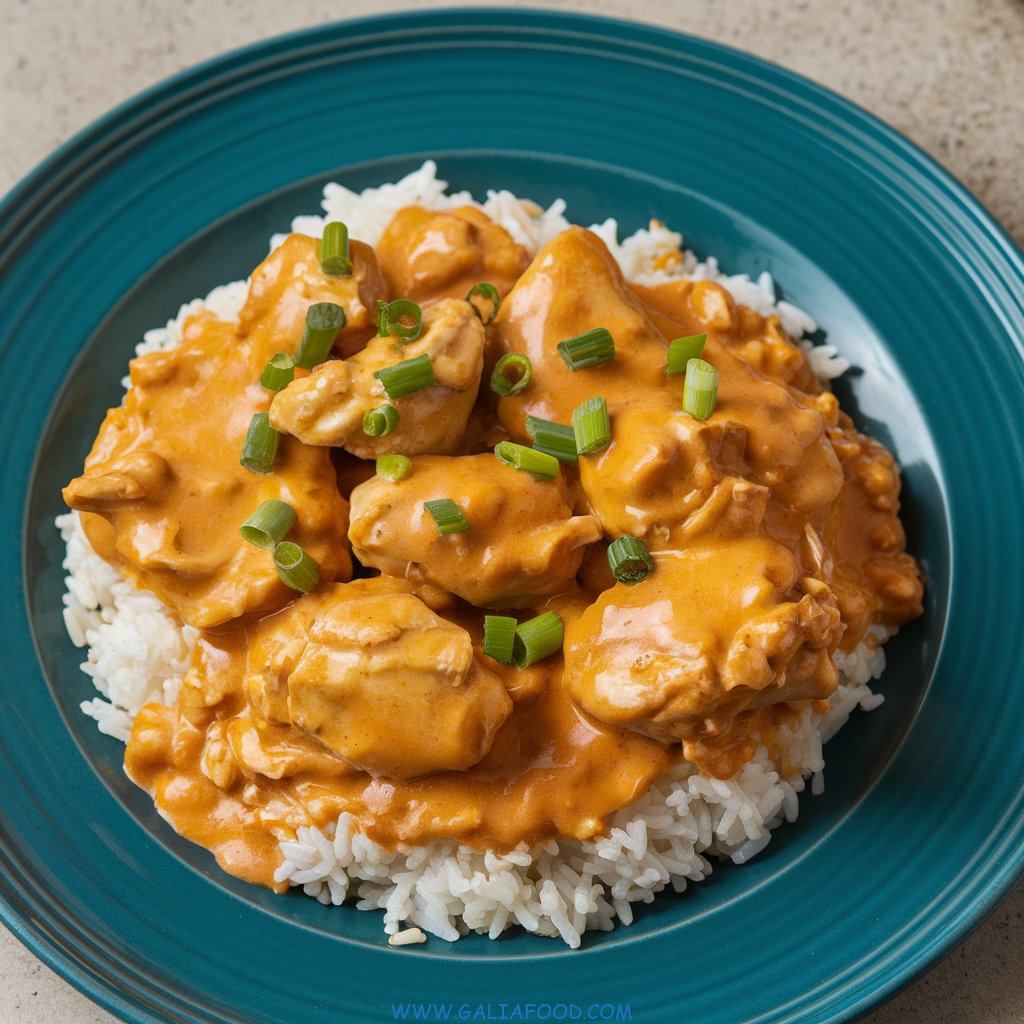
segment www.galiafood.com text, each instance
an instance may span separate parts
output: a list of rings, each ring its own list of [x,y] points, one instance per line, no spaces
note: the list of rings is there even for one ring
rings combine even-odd
[[[423,1020],[427,1021],[472,1020],[506,1021],[519,1020],[580,1020],[629,1021],[633,1020],[630,1004],[594,1003],[586,1006],[573,1003],[497,1003],[479,1004],[427,1003],[391,1004],[392,1013],[395,1020]]]

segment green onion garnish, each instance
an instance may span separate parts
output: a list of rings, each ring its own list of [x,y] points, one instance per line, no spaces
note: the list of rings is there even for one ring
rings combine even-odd
[[[283,352],[278,352],[270,360],[262,372],[259,381],[264,388],[276,392],[281,390],[291,383],[294,378],[294,371],[295,365],[291,357]]]
[[[687,364],[684,392],[684,410],[696,420],[707,420],[715,409],[718,385],[718,371],[703,359],[693,358]]]
[[[411,462],[409,458],[403,455],[395,454],[387,454],[376,459],[376,471],[378,475],[390,481],[395,482],[407,476],[411,469]]]
[[[363,432],[369,436],[378,437],[389,434],[395,430],[399,422],[399,412],[394,406],[386,404],[365,412],[363,420]]]
[[[491,324],[500,307],[500,298],[497,289],[489,283],[479,283],[470,290],[466,297],[466,301],[473,307],[474,311],[485,325]],[[493,307],[489,317],[485,320],[473,300],[477,294],[492,302]]]
[[[419,356],[376,371],[373,376],[381,382],[388,397],[393,400],[427,387],[434,386],[436,382],[430,356],[424,353]]]
[[[343,223],[335,221],[325,225],[323,232],[322,241],[318,254],[322,269],[325,275],[333,277],[347,277],[351,276],[353,268],[350,256],[350,250],[347,226]]]
[[[277,430],[270,426],[268,412],[254,414],[248,427],[240,459],[241,465],[253,472],[267,474],[272,473],[280,436]]]
[[[328,302],[312,304],[307,310],[304,334],[301,342],[293,358],[294,366],[309,370],[323,362],[327,358],[338,332],[346,325],[346,314],[341,306]]]
[[[598,328],[582,335],[560,342],[557,347],[559,353],[571,372],[599,365],[612,360],[615,355],[615,346],[612,336],[606,328]]]
[[[534,441],[533,450],[553,456],[560,461],[578,466],[578,456],[574,431],[572,427],[529,415],[526,418],[526,431]]]
[[[282,581],[293,589],[305,594],[313,590],[319,580],[318,570],[313,558],[297,544],[290,542],[281,542],[274,549],[274,561],[277,572]]]
[[[296,512],[291,505],[281,499],[269,499],[261,504],[240,526],[240,534],[247,542],[262,548],[273,550],[277,544],[281,542],[296,520]]]
[[[685,373],[688,360],[701,357],[706,340],[707,334],[702,334],[673,339],[670,344],[667,357],[666,374]]]
[[[543,481],[553,481],[558,473],[559,467],[558,460],[551,455],[508,441],[501,441],[494,449],[494,454],[499,462],[514,469],[529,472],[537,479]]]
[[[564,635],[564,627],[561,619],[555,612],[546,612],[521,624],[516,628],[513,655],[514,661],[518,668],[522,669],[558,651],[562,646]]]
[[[610,420],[605,399],[601,397],[587,399],[577,407],[572,414],[572,423],[578,454],[590,454],[601,450],[610,443],[611,437]]]
[[[655,565],[643,541],[628,535],[616,539],[606,550],[613,577],[620,582],[631,585],[640,581],[655,569]]]
[[[504,664],[513,664],[513,649],[517,626],[517,620],[513,617],[493,615],[484,615],[484,629],[483,650],[485,654]]]
[[[450,497],[431,501],[424,502],[424,510],[429,513],[434,520],[441,535],[468,530],[470,526],[458,505]]]
[[[490,381],[490,388],[497,394],[504,397],[518,394],[524,390],[530,381],[532,372],[531,363],[528,357],[519,353],[509,353],[501,357],[495,366]]]
[[[422,311],[419,305],[409,299],[398,299],[388,303],[378,300],[378,333],[380,337],[396,336],[404,342],[411,342],[418,338],[422,330]],[[400,320],[403,315],[410,318],[415,322],[412,326],[403,325]]]

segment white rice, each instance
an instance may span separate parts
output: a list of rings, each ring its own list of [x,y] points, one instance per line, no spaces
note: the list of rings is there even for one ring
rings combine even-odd
[[[354,831],[348,812],[324,830],[302,827],[280,847],[285,860],[274,876],[328,905],[356,897],[359,910],[384,910],[384,928],[392,945],[420,943],[429,933],[451,942],[473,930],[495,937],[513,923],[539,935],[559,936],[574,949],[587,929],[610,930],[615,920],[631,924],[634,902],[648,903],[667,886],[678,892],[711,873],[713,860],[749,861],[767,846],[773,828],[798,816],[798,796],[809,777],[813,794],[823,791],[822,745],[844,724],[856,706],[869,711],[884,700],[867,685],[884,670],[884,629],[876,626],[852,655],[835,654],[842,681],[825,716],[805,709],[796,728],[778,730],[779,764],[773,764],[765,747],[728,782],[707,778],[686,762],[669,771],[634,804],[611,816],[609,835],[590,842],[563,839],[497,856],[446,840],[389,851]],[[137,588],[92,551],[75,511],[55,520],[67,545],[64,620],[73,643],[89,650],[83,667],[102,696],[81,703],[82,711],[97,720],[100,731],[127,743],[136,712],[148,702],[174,704],[199,632],[183,624],[153,593]],[[353,236],[374,245],[397,210],[415,203],[435,210],[471,205],[481,208],[533,254],[569,225],[560,198],[546,211],[505,191],[489,191],[482,205],[466,192],[448,195],[432,160],[400,181],[356,194],[335,183],[324,188],[324,216],[297,216],[291,230],[319,237],[326,220],[344,220]],[[683,237],[655,221],[620,243],[615,219],[591,227],[606,243],[629,281],[652,285],[676,278],[716,280],[739,301],[765,315],[778,314],[786,332],[796,339],[817,329],[812,317],[777,297],[771,276],[724,275],[712,256],[701,262],[688,250],[679,254]],[[248,281],[227,284],[185,305],[165,327],[147,331],[136,354],[172,348],[180,343],[185,320],[206,308],[223,321],[236,321],[248,294]],[[802,341],[815,372],[825,380],[840,375],[850,366],[831,346]]]

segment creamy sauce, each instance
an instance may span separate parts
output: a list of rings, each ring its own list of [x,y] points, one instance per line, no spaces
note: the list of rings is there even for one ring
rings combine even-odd
[[[153,795],[159,808],[180,833],[212,850],[226,871],[269,886],[280,859],[275,836],[287,836],[301,825],[327,826],[346,810],[354,815],[360,831],[388,848],[448,837],[482,848],[503,849],[570,834],[586,839],[601,830],[605,816],[633,801],[678,758],[678,752],[644,736],[598,723],[577,708],[563,691],[561,656],[551,657],[521,672],[483,655],[480,615],[466,605],[448,607],[448,617],[471,630],[476,657],[507,686],[514,705],[487,753],[468,771],[443,771],[417,779],[375,778],[352,767],[296,726],[268,723],[255,702],[246,700],[246,680],[261,658],[257,638],[274,620],[250,620],[230,630],[203,633],[199,656],[175,709],[150,704],[138,715],[124,763],[131,778]],[[578,596],[556,603],[568,622],[583,603]],[[404,721],[393,727],[416,728]]]
[[[277,350],[294,352],[302,338],[307,307],[314,302],[333,301],[348,308],[347,324],[335,344],[364,343],[371,325],[368,311],[383,288],[372,250],[360,244],[353,246],[354,275],[337,283],[320,275],[311,240],[293,235],[255,271],[248,301],[237,325],[219,321],[207,312],[188,319],[180,346],[134,359],[130,368],[132,385],[123,405],[109,411],[85,464],[85,474],[70,483],[63,493],[69,506],[94,514],[82,518],[95,549],[167,603],[191,626],[214,626],[246,613],[279,606],[291,597],[266,552],[242,541],[237,528],[265,499],[280,498],[295,507],[298,518],[290,536],[315,558],[325,579],[348,578],[352,569],[347,540],[348,503],[338,490],[329,453],[283,436],[273,474],[254,474],[240,465],[239,457],[253,414],[268,412],[272,395],[257,383],[264,367]]]
[[[469,207],[440,214],[410,207],[397,215],[375,251],[353,242],[354,277],[324,278],[309,240],[293,235],[255,271],[250,297],[236,326],[202,314],[187,321],[181,346],[132,361],[132,391],[106,419],[82,475],[64,490],[98,552],[201,630],[195,658],[174,707],[150,704],[139,713],[126,751],[125,768],[180,833],[213,851],[225,871],[274,888],[279,844],[303,824],[326,828],[348,811],[360,832],[388,848],[443,838],[503,851],[557,837],[591,838],[684,755],[712,777],[728,779],[764,744],[777,757],[776,733],[811,705],[823,711],[837,681],[833,652],[853,649],[875,623],[892,630],[920,614],[921,583],[900,527],[897,469],[884,447],[858,433],[776,320],[740,306],[710,281],[629,288],[601,240],[575,227],[559,236],[533,259],[485,215]],[[527,414],[566,424],[583,399],[606,397],[612,424],[612,443],[548,483],[500,465],[488,450],[503,437],[528,445]],[[294,505],[299,519],[289,536],[315,557],[322,583],[300,599],[277,579],[269,552],[241,542],[237,526],[268,496]],[[336,301],[348,314],[331,359],[274,397],[256,383],[271,354],[296,349],[308,305]],[[483,654],[483,619],[496,608],[524,619],[554,609],[565,625],[564,650],[520,671]],[[436,384],[398,400],[400,429],[379,439],[361,432],[362,414],[386,400],[372,372],[423,351],[436,366]],[[663,372],[670,339],[707,333],[704,357],[719,370],[718,404],[702,423],[682,413],[683,376]],[[424,335],[412,346],[374,337],[374,304],[400,296],[424,305]],[[272,474],[251,474],[237,463],[249,418],[266,410],[284,436]],[[613,333],[617,357],[604,365],[572,374],[555,351],[558,342],[599,326]],[[657,569],[635,587],[615,582],[607,564],[606,545],[625,533],[645,540]],[[509,351],[529,355],[534,379],[520,395],[499,399],[485,386],[497,358]],[[481,280],[495,284],[504,301],[486,332],[463,298]],[[455,499],[470,527],[441,536],[423,502]],[[410,476],[394,484],[375,475],[372,458],[387,451],[413,456]],[[350,543],[368,578],[351,581]]]

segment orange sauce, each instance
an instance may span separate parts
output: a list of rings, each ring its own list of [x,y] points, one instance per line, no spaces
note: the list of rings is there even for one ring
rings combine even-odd
[[[174,706],[147,705],[136,718],[124,765],[178,832],[211,850],[227,872],[277,889],[278,843],[303,825],[329,826],[348,811],[360,832],[388,848],[445,838],[502,851],[559,837],[592,838],[684,755],[712,777],[729,778],[764,744],[777,756],[777,732],[811,704],[823,711],[836,684],[835,650],[851,651],[875,622],[891,630],[920,614],[921,582],[899,523],[899,475],[886,449],[858,433],[776,320],[740,306],[717,283],[676,281],[656,287],[628,286],[601,240],[577,227],[556,238],[531,261],[503,230],[472,208],[436,214],[410,207],[390,224],[377,250],[353,242],[354,277],[325,278],[307,240],[294,235],[259,267],[238,325],[203,314],[189,319],[179,348],[135,359],[127,401],[107,416],[82,475],[65,490],[98,552],[201,630],[195,658]],[[371,336],[377,299],[459,300],[481,279],[495,284],[504,301],[486,336],[483,381],[506,351],[528,354],[534,378],[522,394],[498,399],[486,389],[422,415],[453,417],[442,450],[415,456],[410,476],[392,485],[374,474],[372,460],[284,435],[274,472],[264,476],[239,467],[238,454],[251,415],[268,410],[272,396],[255,382],[273,352],[296,350],[308,305],[329,300],[345,306],[349,323],[335,342],[335,359],[361,352]],[[504,436],[528,446],[527,415],[567,424],[583,399],[606,397],[612,425],[612,443],[546,483],[497,465],[485,451]],[[282,497],[298,510],[294,538],[318,561],[321,585],[300,599],[277,579],[269,553],[240,541],[237,526],[267,497]],[[484,617],[497,607],[522,620],[556,609],[565,625],[564,649],[521,671],[483,653]],[[720,371],[716,412],[703,423],[682,413],[683,376],[665,376],[666,352],[672,337],[707,334],[704,357]],[[557,354],[557,342],[599,326],[612,331],[617,356],[603,366],[572,373]],[[610,540],[626,534],[644,539],[657,569],[634,587],[613,580],[604,554]],[[467,533],[439,534],[422,503],[445,495],[457,500],[470,526]],[[329,418],[332,407],[302,370],[293,397]],[[349,584],[350,540],[370,577]],[[418,413],[414,394],[401,415]]]

